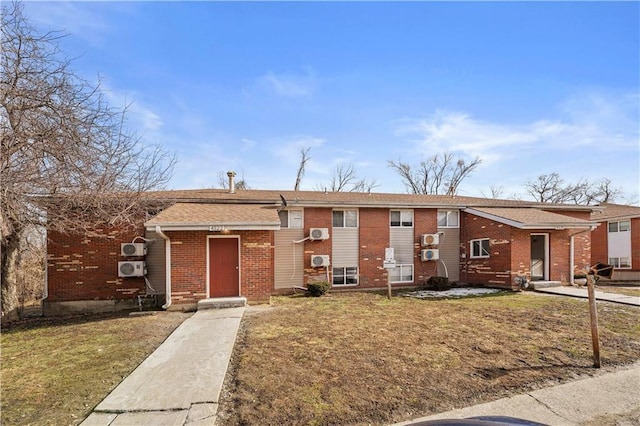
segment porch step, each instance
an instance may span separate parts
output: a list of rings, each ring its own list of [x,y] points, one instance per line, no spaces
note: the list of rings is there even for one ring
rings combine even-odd
[[[246,297],[226,297],[224,298],[211,298],[198,301],[197,306],[197,310],[210,309],[221,309],[226,308],[245,307],[247,302]]]
[[[530,288],[534,290],[539,289],[553,287],[559,287],[563,285],[560,281],[531,281],[530,284]]]

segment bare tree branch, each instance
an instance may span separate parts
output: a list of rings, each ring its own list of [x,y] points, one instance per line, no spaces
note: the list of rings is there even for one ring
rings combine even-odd
[[[311,158],[309,154],[311,147],[304,147],[300,149],[300,154],[301,156],[299,166],[297,173],[294,187],[294,191],[298,191],[303,178],[305,173],[305,169],[306,165]]]
[[[440,194],[455,195],[457,192],[462,181],[470,175],[481,163],[481,159],[477,157],[468,163],[462,158],[455,160],[451,153],[444,153],[440,155],[435,155],[425,160],[421,161],[417,167],[411,165],[398,160],[397,162],[390,160],[387,164],[399,174],[408,192],[416,194],[431,194],[435,195]]]
[[[525,189],[529,195],[539,202],[560,203],[570,203],[580,205],[590,205],[614,201],[623,196],[623,191],[619,188],[613,187],[611,180],[607,178],[592,182],[585,179],[581,179],[574,183],[565,184],[563,180],[558,173],[554,173],[538,176],[536,180],[530,180],[525,183]]]
[[[175,159],[156,146],[145,146],[135,134],[127,131],[126,120],[127,106],[120,110],[108,106],[99,84],[93,85],[78,77],[71,68],[71,62],[63,58],[57,42],[64,35],[58,32],[39,34],[24,17],[20,3],[2,4],[0,72],[0,177],[2,181],[0,193],[0,226],[2,281],[2,315],[13,310],[17,272],[21,264],[21,246],[26,230],[44,226],[64,232],[74,232],[88,229],[98,221],[109,223],[127,223],[144,208],[139,203],[144,192],[161,187],[170,179]]]

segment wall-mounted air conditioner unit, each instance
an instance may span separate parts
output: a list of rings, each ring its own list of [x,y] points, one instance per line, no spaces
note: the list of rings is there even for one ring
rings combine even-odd
[[[423,247],[428,246],[438,245],[439,243],[439,234],[435,233],[437,234],[423,234],[421,237],[421,244]]]
[[[147,274],[146,267],[146,263],[143,261],[119,261],[118,264],[118,277],[141,277]]]
[[[437,249],[424,249],[422,250],[421,251],[421,260],[424,261],[429,261],[438,260],[439,258],[439,250]]]
[[[312,255],[311,258],[311,266],[314,267],[326,267],[330,266],[330,259],[329,255]]]
[[[145,256],[147,253],[147,246],[143,243],[121,243],[121,255],[126,257],[131,256]]]
[[[310,231],[309,239],[313,241],[314,240],[327,240],[329,237],[329,233],[327,228],[311,228]]]

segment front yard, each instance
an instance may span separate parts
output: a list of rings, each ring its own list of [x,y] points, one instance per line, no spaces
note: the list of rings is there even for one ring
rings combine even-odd
[[[63,318],[44,318],[28,320],[3,328],[1,339],[2,356],[1,373],[2,379],[0,424],[5,425],[62,425],[77,424],[126,376],[141,362],[189,315],[180,313],[162,313],[153,316],[131,317],[126,314],[115,314],[76,316]]]
[[[271,308],[249,308],[245,317],[223,393],[220,414],[224,425],[257,424],[385,424],[482,402],[594,374],[587,301],[568,298],[546,297],[526,293],[457,300],[419,300],[396,297],[390,301],[380,295],[355,293],[325,296],[321,298],[281,297],[273,299]],[[640,308],[598,303],[602,361],[606,369],[640,360]]]

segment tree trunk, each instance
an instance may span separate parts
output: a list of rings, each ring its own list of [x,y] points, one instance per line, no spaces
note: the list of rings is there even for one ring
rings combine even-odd
[[[18,310],[19,304],[17,290],[17,282],[20,263],[20,245],[21,237],[20,233],[13,233],[12,235],[4,239],[1,249],[1,317],[3,322],[9,322],[18,319]]]

